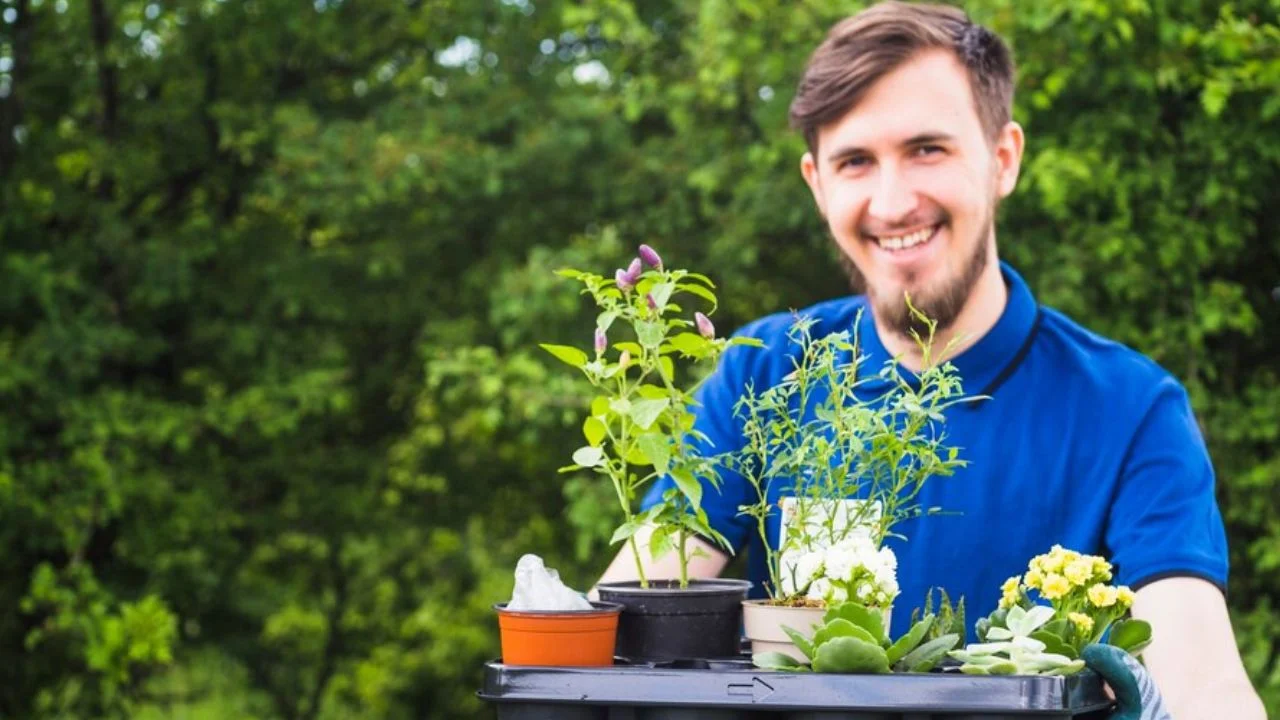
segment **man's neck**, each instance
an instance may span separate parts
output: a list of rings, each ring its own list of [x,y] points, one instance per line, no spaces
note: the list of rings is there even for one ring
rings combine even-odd
[[[955,357],[974,344],[989,332],[999,320],[1007,303],[1008,293],[994,249],[983,272],[957,318],[947,329],[938,331],[934,337],[931,361],[935,363],[945,359]],[[920,349],[913,338],[902,335],[883,326],[878,318],[874,318],[876,330],[883,345],[890,355],[899,358],[899,362],[913,372],[918,372],[923,368],[924,360]],[[951,346],[944,356],[943,351]]]

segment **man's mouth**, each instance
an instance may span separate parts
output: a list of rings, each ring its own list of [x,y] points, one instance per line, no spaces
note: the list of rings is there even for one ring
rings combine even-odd
[[[935,225],[905,234],[895,235],[867,236],[882,249],[892,252],[900,252],[930,242],[936,235],[944,224],[940,223]]]

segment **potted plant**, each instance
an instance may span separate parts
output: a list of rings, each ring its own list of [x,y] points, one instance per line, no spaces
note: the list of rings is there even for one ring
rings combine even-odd
[[[1054,545],[1049,552],[1032,558],[1024,575],[1009,578],[1002,588],[1003,595],[998,607],[991,615],[978,621],[975,628],[980,642],[949,653],[964,664],[959,668],[964,673],[982,675],[1070,675],[1085,668],[1080,653],[1090,644],[1101,643],[1115,645],[1137,657],[1150,642],[1153,633],[1149,623],[1130,617],[1134,594],[1127,586],[1111,586],[1112,566],[1101,556],[1086,555]],[[1030,595],[1034,592],[1039,598],[1049,601],[1049,605],[1038,604]]]
[[[576,450],[564,472],[586,470],[602,475],[612,484],[623,517],[610,542],[628,544],[636,564],[638,581],[599,584],[600,599],[624,606],[619,628],[618,654],[634,660],[657,660],[737,654],[742,600],[751,584],[745,581],[728,579],[701,580],[688,578],[688,541],[697,534],[730,549],[726,540],[710,526],[701,504],[704,485],[718,488],[718,468],[714,459],[700,453],[694,441],[706,439],[694,430],[693,395],[700,381],[678,382],[679,360],[712,366],[727,349],[740,345],[761,345],[755,340],[717,338],[709,315],[717,308],[713,282],[701,274],[666,267],[655,249],[643,244],[628,268],[617,270],[612,279],[568,268],[557,273],[580,282],[598,307],[591,354],[567,345],[541,345],[551,354],[581,371],[596,393],[582,427],[586,444]],[[646,578],[637,534],[651,530],[647,550],[655,560],[674,550],[678,558],[678,578]],[[666,475],[675,481],[660,503],[641,513],[634,510],[637,499],[648,484]],[[685,300],[707,302],[707,311],[686,315]]]
[[[960,640],[961,635],[953,631],[930,638],[929,634],[938,618],[928,613],[895,641],[891,640],[878,609],[856,601],[849,601],[827,608],[821,622],[809,636],[789,627],[784,628],[806,660],[802,662],[789,653],[774,651],[753,653],[753,663],[758,667],[777,670],[837,673],[928,672],[938,665]]]
[[[883,544],[901,519],[939,511],[922,509],[915,500],[926,480],[951,474],[964,463],[954,448],[945,447],[939,426],[948,407],[966,400],[954,365],[935,361],[932,351],[935,324],[912,307],[927,329],[926,336],[914,335],[923,357],[922,371],[907,379],[892,360],[874,377],[864,377],[855,333],[840,331],[814,339],[811,319],[798,317],[789,337],[800,348],[791,373],[762,393],[749,386],[734,410],[742,422],[745,441],[741,451],[725,455],[722,462],[752,483],[757,501],[740,509],[753,518],[767,555],[768,579],[765,599],[744,601],[746,633],[756,651],[781,652],[803,662],[803,655],[784,625],[809,633],[821,622],[827,608],[850,599],[878,612],[887,626],[898,591],[895,554]],[[778,543],[770,543],[770,519],[778,518]],[[868,381],[888,384],[885,391],[867,394]]]
[[[557,571],[546,567],[542,559],[535,555],[527,554],[519,559],[515,572],[515,585],[510,602],[496,604],[503,663],[511,665],[551,666],[610,666],[613,662],[621,606],[614,603],[590,602],[563,584]]]

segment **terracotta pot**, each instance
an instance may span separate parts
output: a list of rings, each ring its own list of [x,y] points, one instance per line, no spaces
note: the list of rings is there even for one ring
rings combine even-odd
[[[569,611],[544,611],[506,610],[506,603],[493,605],[498,614],[503,663],[511,665],[569,666],[609,666],[613,665],[619,617],[623,607],[615,603],[593,602],[593,610]]]
[[[827,607],[793,607],[768,604],[769,600],[749,600],[743,602],[743,615],[745,635],[751,642],[752,653],[775,651],[787,654],[799,662],[807,664],[809,660],[791,641],[782,626],[788,627],[810,638],[815,628],[822,625]],[[891,607],[881,611],[886,633],[890,632]]]

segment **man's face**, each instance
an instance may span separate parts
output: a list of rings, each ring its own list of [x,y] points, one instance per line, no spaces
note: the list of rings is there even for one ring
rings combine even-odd
[[[1015,186],[1022,148],[1022,132],[1014,122],[1006,126],[993,144],[987,139],[976,112],[966,71],[949,52],[925,51],[881,78],[844,117],[818,130],[817,157],[806,152],[801,170],[837,244],[864,280],[878,322],[905,336],[913,324],[903,294],[910,293],[912,304],[945,329],[955,320],[982,274],[995,265],[993,222],[996,206]]]

